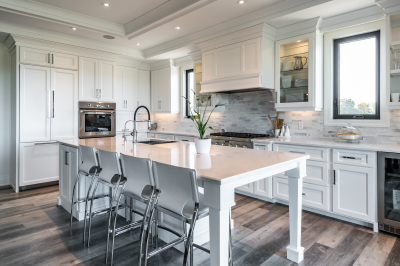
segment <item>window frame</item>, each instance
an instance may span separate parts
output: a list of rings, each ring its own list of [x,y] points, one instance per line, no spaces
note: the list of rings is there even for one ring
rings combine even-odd
[[[332,101],[333,107],[333,119],[338,120],[338,119],[371,120],[380,120],[380,66],[381,62],[380,57],[380,41],[381,31],[377,30],[372,32],[357,34],[350,36],[334,39],[333,44],[333,97]],[[340,82],[340,48],[340,44],[370,38],[375,36],[376,42],[376,48],[375,52],[376,60],[375,71],[376,75],[375,88],[375,114],[339,114],[340,102],[340,90],[339,86]]]
[[[184,70],[185,76],[185,87],[184,91],[185,93],[185,97],[188,99],[190,99],[189,79],[188,76],[190,73],[194,73],[194,69],[193,68],[191,69],[186,69]],[[185,100],[185,112],[184,117],[186,118],[190,118],[191,116],[190,107],[189,102]],[[194,104],[193,102],[192,104]]]

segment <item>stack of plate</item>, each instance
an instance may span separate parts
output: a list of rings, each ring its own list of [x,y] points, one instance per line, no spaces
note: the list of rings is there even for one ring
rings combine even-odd
[[[308,79],[295,79],[295,87],[304,87],[308,86]]]
[[[281,82],[282,88],[290,88],[292,85],[291,86],[292,82],[292,76],[282,76],[281,78]]]

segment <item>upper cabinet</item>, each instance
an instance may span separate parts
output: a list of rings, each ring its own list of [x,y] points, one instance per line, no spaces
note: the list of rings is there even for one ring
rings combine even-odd
[[[138,69],[137,72],[137,95],[138,97],[136,106],[145,106],[150,109],[150,71],[146,70],[142,70]],[[145,110],[141,109],[140,112],[145,112]]]
[[[202,72],[201,93],[208,93],[230,91],[256,88],[273,89],[274,85],[274,42],[266,37],[259,37],[248,40],[242,41],[231,41],[227,44],[202,48]]]
[[[322,52],[323,42],[323,35],[315,32],[282,40],[276,42],[275,65],[275,86],[276,102],[275,106],[277,111],[303,111],[308,110],[319,111],[323,110],[323,56]]]
[[[111,102],[115,101],[116,72],[116,64],[113,62],[94,59],[90,58],[80,57],[79,60],[79,101],[106,101]]]
[[[38,65],[43,66],[48,66],[56,68],[61,68],[65,69],[78,70],[78,56],[73,55],[69,54],[61,53],[38,49],[25,47],[20,47],[20,62],[26,64]]]
[[[117,110],[128,111],[134,111],[138,106],[138,100],[137,77],[137,69],[135,68],[121,66],[117,66],[116,90],[116,96]]]
[[[386,38],[387,43],[390,44],[390,49],[387,49],[387,68],[390,69],[390,73],[387,74],[387,86],[388,90],[387,97],[387,101],[389,109],[400,109],[399,94],[400,96],[400,13],[398,14],[390,15],[386,16],[386,27],[388,31]]]
[[[168,67],[159,69],[151,71],[151,113],[179,113],[180,110],[179,105],[179,67],[170,66]]]

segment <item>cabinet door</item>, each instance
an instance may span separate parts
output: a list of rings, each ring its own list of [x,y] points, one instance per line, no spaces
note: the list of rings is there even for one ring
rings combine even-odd
[[[151,88],[152,108],[152,112],[168,112],[170,109],[170,101],[171,79],[170,75],[171,75],[169,68],[165,68],[158,70],[152,71],[151,76]]]
[[[70,196],[72,191],[70,177],[70,167],[68,163],[69,155],[69,147],[64,145],[60,144],[59,149],[59,178],[60,182],[59,183],[59,196],[63,202],[69,203],[70,205],[71,201],[70,200],[71,196]]]
[[[150,109],[150,71],[141,70],[137,70],[137,89],[138,95],[137,102],[137,106],[139,106],[143,105]],[[140,112],[145,112],[141,108]]]
[[[72,70],[56,69],[51,68],[51,82],[53,109],[52,107],[51,130],[51,139],[54,140],[69,139],[78,138],[78,99],[77,72]]]
[[[60,53],[54,53],[54,51],[51,55],[51,66],[57,68],[62,68],[66,69],[77,70],[78,68],[78,56],[68,54]]]
[[[272,177],[267,177],[267,178],[259,180],[253,183],[254,189],[254,194],[269,198],[272,198]]]
[[[157,134],[156,132],[155,137],[155,138],[162,139],[170,140],[174,140],[174,135],[164,134]]]
[[[376,191],[376,168],[359,167],[339,164],[333,164],[334,173],[333,184],[333,212],[366,221],[375,222],[375,209],[376,199],[375,195]]]
[[[117,66],[116,71],[116,80],[115,95],[116,109],[119,110],[126,110],[126,107],[124,95],[124,67],[122,66]]]
[[[50,62],[51,56],[49,51],[24,47],[20,47],[20,62],[22,63],[39,65],[44,66],[50,66]]]
[[[235,190],[241,191],[249,193],[254,193],[254,183],[248,183],[250,184],[246,184],[246,185],[235,188]]]
[[[176,136],[175,134],[175,140],[179,141],[194,142],[194,137],[186,136]]]
[[[129,111],[135,111],[138,106],[138,102],[137,77],[137,69],[135,68],[125,67],[124,84],[124,98],[126,102],[126,109]]]
[[[51,101],[50,68],[37,66],[23,65],[21,63],[20,68],[20,142],[45,141],[50,141],[50,131]]]
[[[48,144],[38,143],[20,143],[20,180],[19,185],[22,186],[30,185],[48,182],[53,181],[57,181],[59,177],[59,144],[57,143]]]
[[[115,79],[116,81],[116,65],[114,62],[106,61],[99,61],[99,87],[98,87],[100,94],[99,100],[102,101],[114,101]]]
[[[98,60],[89,58],[80,57],[79,60],[79,101],[96,101],[99,95],[98,86]]]

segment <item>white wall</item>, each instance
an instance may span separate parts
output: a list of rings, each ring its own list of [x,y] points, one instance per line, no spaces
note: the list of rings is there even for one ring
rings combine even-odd
[[[0,186],[9,185],[10,181],[9,171],[10,167],[9,168],[10,144],[10,129],[11,123],[10,119],[11,115],[11,104],[10,106],[11,98],[11,61],[10,56],[7,49],[4,45],[0,43]]]

